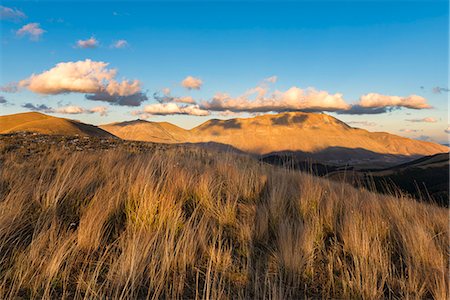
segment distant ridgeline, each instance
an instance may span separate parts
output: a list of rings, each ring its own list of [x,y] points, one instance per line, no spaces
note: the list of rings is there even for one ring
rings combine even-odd
[[[311,159],[317,162],[336,165],[349,164],[353,166],[357,165],[367,168],[375,168],[391,166],[425,156],[449,151],[449,147],[429,142],[410,139],[383,132],[370,132],[366,130],[351,127],[343,122],[326,114],[295,112],[263,115],[251,118],[243,118],[224,120],[212,119],[190,130],[186,130],[170,123],[164,122],[150,122],[142,120],[130,121],[97,126],[90,125],[67,119],[53,117],[33,112],[4,116],[0,117],[0,133],[7,133],[21,131],[39,132],[44,134],[92,136],[97,137],[116,137],[126,140],[142,141],[171,144],[195,144],[207,148],[212,148],[238,152],[243,152],[254,155],[288,154],[300,160]]]

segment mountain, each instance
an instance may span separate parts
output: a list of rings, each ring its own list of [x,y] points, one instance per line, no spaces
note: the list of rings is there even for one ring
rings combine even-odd
[[[385,161],[391,159],[398,163],[400,158],[405,161],[414,157],[434,154],[449,151],[448,147],[429,142],[413,140],[383,132],[370,132],[366,130],[351,127],[343,122],[326,114],[295,112],[289,112],[273,115],[264,115],[251,118],[241,118],[225,120],[212,119],[190,130],[185,130],[169,123],[161,123],[142,121],[137,121],[118,123],[102,126],[102,128],[121,138],[126,139],[173,143],[199,143],[203,145],[207,143],[224,144],[245,152],[260,155],[287,152],[302,156],[340,163],[354,159],[370,161],[381,157]]]
[[[224,149],[259,155],[282,154],[287,153],[300,159],[309,159],[338,165],[347,164],[358,164],[367,168],[374,166],[383,167],[401,163],[426,155],[432,155],[437,153],[448,152],[449,148],[445,146],[429,142],[414,140],[382,132],[370,132],[366,130],[351,127],[343,122],[326,114],[295,112],[290,112],[271,115],[263,115],[251,118],[241,118],[225,120],[212,119],[190,130],[187,130],[166,122],[151,122],[140,120],[108,124],[99,127],[82,123],[77,121],[49,116],[35,112],[0,116],[0,133],[8,133],[22,131],[36,132],[44,134],[110,137],[116,136],[123,139],[163,143],[195,144],[207,148]]]
[[[0,116],[0,134],[3,134],[17,132],[33,132],[52,135],[75,135],[111,138],[115,136],[110,133],[93,125],[87,124],[73,120],[49,116],[38,112],[30,112],[28,113],[21,113],[3,116]]]
[[[104,130],[107,131],[114,135],[127,140],[144,141],[148,142],[169,143],[182,143],[188,140],[189,132],[186,130],[167,122],[150,122],[143,120],[136,120],[134,121],[129,121],[125,122],[108,124],[99,126]]]
[[[339,120],[326,114],[291,112],[274,115],[266,115],[245,119],[217,120],[210,120],[191,130],[193,141],[211,141],[228,144],[247,152],[258,154],[265,154],[286,151],[296,151],[310,153],[316,153],[332,149],[361,149],[382,154],[407,155],[428,155],[448,151],[447,147],[428,142],[418,141],[382,132],[369,132],[365,130],[351,127]]]

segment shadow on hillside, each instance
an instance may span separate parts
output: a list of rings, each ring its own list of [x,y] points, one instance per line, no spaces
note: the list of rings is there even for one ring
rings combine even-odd
[[[237,119],[223,120],[215,119],[211,119],[213,120],[208,121],[208,125],[211,126],[218,126],[223,128],[224,129],[241,129],[241,125]]]
[[[263,162],[291,169],[307,172],[316,176],[323,176],[335,181],[345,182],[353,185],[358,188],[363,188],[385,194],[396,194],[401,193],[406,194],[420,201],[431,202],[445,207],[449,207],[449,176],[450,172],[449,153],[442,153],[413,160],[414,156],[396,156],[374,153],[366,150],[348,151],[350,149],[327,149],[314,155],[296,152],[287,152],[267,155],[260,158]],[[340,158],[348,158],[348,154],[354,155],[344,164],[331,164],[324,158],[333,153],[345,154]],[[392,162],[398,159],[399,163],[394,166],[382,167],[386,161],[377,164],[373,159],[387,159]],[[371,163],[367,164],[362,163],[351,165],[359,160],[356,158],[372,159]]]
[[[114,126],[125,127],[131,125],[133,125],[142,123],[146,124],[144,123],[151,123],[149,122],[144,120],[138,119],[137,120],[125,121],[119,123],[115,123]]]
[[[288,115],[283,115],[280,117],[276,117],[271,119],[272,121],[272,125],[288,125],[292,123],[301,123],[305,122],[308,118],[308,116],[306,115],[296,115],[292,116]]]

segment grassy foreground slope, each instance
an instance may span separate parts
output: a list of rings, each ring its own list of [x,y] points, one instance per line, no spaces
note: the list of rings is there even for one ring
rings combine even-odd
[[[384,196],[297,172],[261,164],[247,157],[209,152],[197,149],[170,148],[149,153],[131,153],[119,150],[70,153],[54,149],[46,155],[30,156],[25,160],[16,153],[0,155],[0,298],[176,298],[207,298],[222,299],[255,298],[281,299],[309,297],[352,298],[410,297],[448,299],[448,250],[449,244],[448,210],[402,198]]]

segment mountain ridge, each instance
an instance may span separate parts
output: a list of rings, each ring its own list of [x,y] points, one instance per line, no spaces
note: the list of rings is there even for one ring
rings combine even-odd
[[[58,118],[37,113],[29,113],[12,115],[0,117],[0,133],[7,133],[16,130],[35,130],[41,133],[56,134],[52,131],[61,132],[84,132],[78,127],[87,126],[92,130],[97,129],[126,140],[131,140],[162,143],[197,144],[205,147],[222,144],[250,154],[261,155],[286,152],[301,153],[326,153],[328,159],[337,159],[344,154],[347,159],[357,152],[363,158],[362,150],[372,153],[383,155],[396,155],[400,157],[408,156],[415,158],[449,151],[448,147],[429,142],[414,140],[384,132],[370,132],[364,129],[355,128],[338,119],[323,113],[286,112],[277,114],[268,114],[247,118],[239,118],[223,120],[217,119],[211,119],[189,130],[184,129],[168,122],[153,122],[140,119],[136,120],[106,124],[98,127],[71,120]],[[9,120],[9,127],[4,125],[4,119],[13,119],[19,116],[28,120],[18,126],[11,126],[19,122]],[[70,129],[66,126],[75,126],[78,130]],[[59,126],[64,126],[63,130],[57,130]],[[46,127],[47,122],[51,125]],[[38,126],[32,122],[36,121]]]

